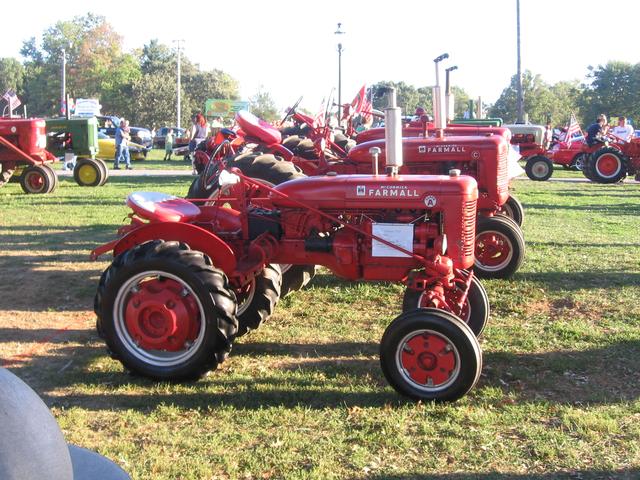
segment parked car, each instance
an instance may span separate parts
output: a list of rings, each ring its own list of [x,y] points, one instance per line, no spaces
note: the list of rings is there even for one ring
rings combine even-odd
[[[164,148],[165,144],[165,138],[169,130],[172,129],[174,134],[174,139],[180,140],[185,137],[186,143],[189,143],[185,136],[186,134],[186,130],[182,128],[172,127],[162,127],[157,130],[155,137],[153,137],[153,148]]]
[[[153,140],[151,136],[151,131],[145,128],[130,126],[131,141],[136,143],[146,148],[152,148],[153,144]],[[115,138],[115,131],[120,122],[119,118],[115,116],[97,116],[99,132],[105,133],[108,137]]]
[[[98,138],[99,150],[96,157],[106,160],[114,160],[115,154],[115,139],[110,137],[102,132],[98,132]],[[147,156],[148,152],[150,148],[130,141],[129,145],[129,149],[132,160],[144,160]]]

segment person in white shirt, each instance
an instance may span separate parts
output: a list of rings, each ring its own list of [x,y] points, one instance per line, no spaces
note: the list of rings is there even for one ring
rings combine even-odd
[[[627,118],[621,115],[618,119],[618,125],[611,130],[611,133],[625,141],[630,141],[634,136],[634,129],[631,125],[627,123]]]

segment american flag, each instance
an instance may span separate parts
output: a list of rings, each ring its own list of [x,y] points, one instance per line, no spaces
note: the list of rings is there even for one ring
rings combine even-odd
[[[366,120],[371,114],[372,110],[372,106],[366,94],[366,85],[367,84],[363,85],[354,99],[351,103],[351,107],[354,109],[354,113],[361,113]]]
[[[571,113],[570,119],[565,138],[565,143],[566,141],[567,146],[570,146],[572,142],[572,138],[575,133],[583,134],[581,128],[576,118],[574,113]]]
[[[2,98],[8,103],[9,107],[9,114],[19,106],[21,105],[21,102],[17,96],[14,90],[10,89],[3,94]]]

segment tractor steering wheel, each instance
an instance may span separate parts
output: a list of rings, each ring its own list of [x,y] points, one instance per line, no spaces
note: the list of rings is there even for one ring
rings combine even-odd
[[[229,140],[224,140],[221,144],[217,146],[210,156],[209,160],[201,173],[202,190],[208,194],[218,186],[218,179],[221,172],[225,168],[224,161],[229,155],[233,154],[233,150]]]
[[[300,96],[293,106],[288,109],[287,112],[279,124],[280,125],[282,126],[287,119],[292,115],[295,113],[296,109],[299,105],[301,102],[303,97],[301,96]]]

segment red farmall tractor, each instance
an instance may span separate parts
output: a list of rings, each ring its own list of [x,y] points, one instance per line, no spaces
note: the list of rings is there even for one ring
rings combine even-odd
[[[375,175],[330,175],[298,178],[273,187],[244,175],[238,170],[218,170],[218,194],[200,207],[187,200],[161,194],[135,193],[129,196],[131,224],[121,229],[123,236],[94,250],[93,257],[113,250],[114,260],[101,276],[95,300],[98,329],[112,354],[128,369],[151,378],[178,380],[197,378],[226,358],[236,337],[258,326],[271,314],[280,294],[281,274],[278,264],[323,265],[342,279],[402,282],[406,287],[402,314],[387,326],[380,344],[380,362],[385,377],[399,393],[420,400],[453,401],[468,392],[478,380],[481,369],[481,352],[477,339],[488,319],[489,307],[486,293],[472,272],[478,191],[475,179],[453,171],[447,176],[403,175],[397,173],[403,162],[400,138],[387,146],[388,173]],[[389,107],[386,112],[388,127],[399,121],[399,108]]]
[[[476,179],[480,191],[476,246],[476,274],[486,278],[507,278],[517,271],[523,261],[525,249],[524,237],[520,228],[524,214],[522,206],[509,192],[509,153],[508,132],[504,129],[483,129],[475,127],[456,127],[437,131],[432,136],[428,131],[425,136],[403,139],[402,148],[405,161],[399,172],[403,174],[445,174],[451,169],[458,169]],[[189,198],[203,198],[217,194],[217,171],[221,168],[238,168],[247,176],[272,184],[278,184],[303,174],[312,176],[331,174],[371,174],[384,169],[385,157],[383,153],[374,158],[371,151],[385,152],[386,139],[374,140],[354,146],[342,157],[327,152],[324,138],[316,140],[316,156],[296,156],[282,145],[280,131],[247,112],[241,112],[236,119],[243,133],[257,148],[236,156],[236,150],[228,146],[211,146],[209,153],[210,162],[204,174],[195,179],[188,194]],[[298,268],[286,272],[285,285],[287,291],[297,289],[289,285],[303,286],[314,270],[302,270]]]
[[[49,165],[57,159],[45,149],[46,145],[45,121],[41,119],[27,119],[7,117],[1,117],[0,122],[0,186],[4,185],[12,176],[17,166],[25,166],[20,178],[20,184],[25,193],[50,193],[55,189],[58,183],[58,177]]]

